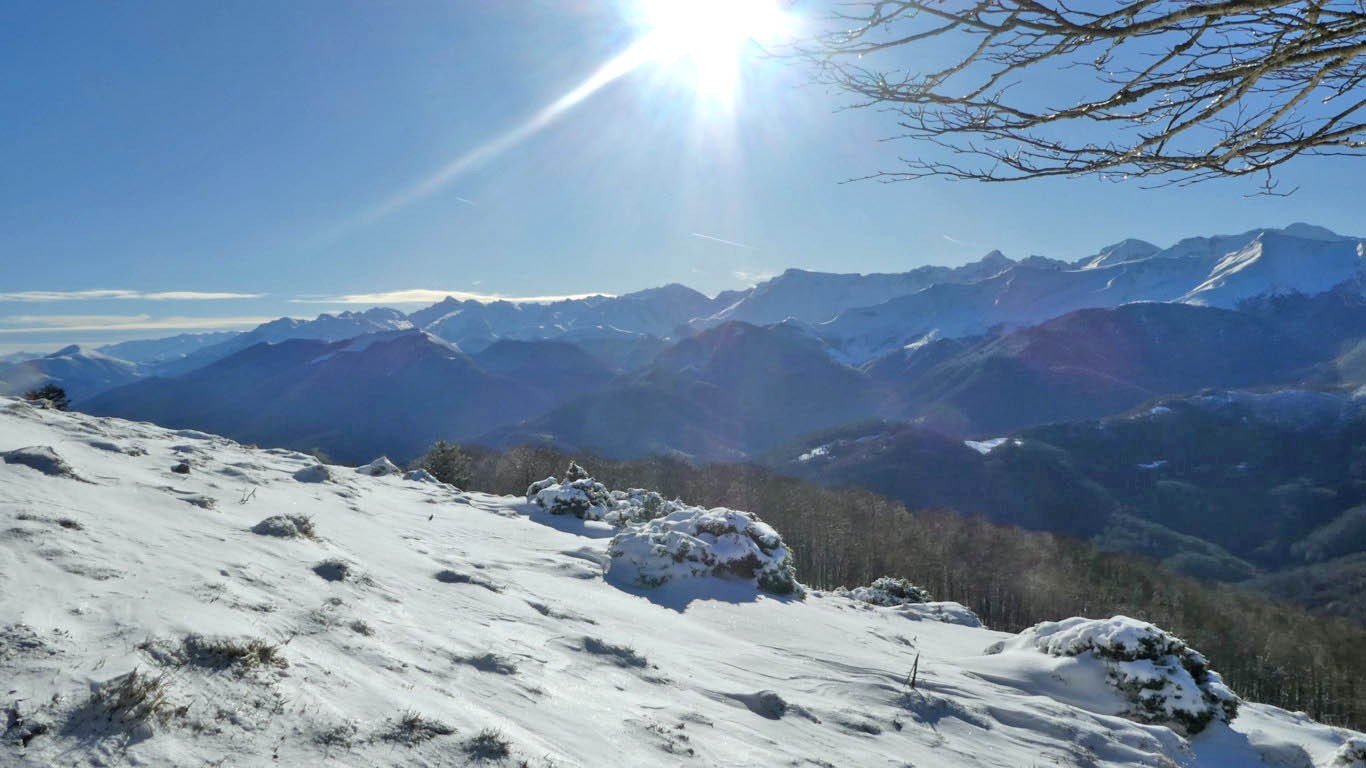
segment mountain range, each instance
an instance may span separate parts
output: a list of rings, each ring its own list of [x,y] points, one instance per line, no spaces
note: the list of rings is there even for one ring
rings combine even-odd
[[[0,365],[0,377],[10,393],[49,379],[65,385],[78,406],[109,414],[206,424],[235,437],[364,455],[379,447],[407,456],[438,436],[494,444],[541,443],[624,456],[669,452],[704,459],[740,460],[772,449],[806,433],[868,418],[918,422],[957,436],[978,436],[1060,420],[1100,418],[1156,397],[1192,392],[1204,387],[1360,386],[1366,316],[1362,277],[1366,241],[1301,224],[1228,236],[1188,238],[1167,249],[1130,239],[1073,262],[1035,257],[1014,261],[997,252],[963,267],[921,267],[901,274],[843,275],[790,270],[753,288],[711,298],[680,285],[542,304],[446,300],[408,314],[387,308],[272,321],[247,332],[124,343],[88,352],[74,347],[48,357]],[[400,449],[357,422],[400,420],[404,397],[382,397],[386,385],[410,396],[466,387],[466,401],[448,403],[456,416],[433,418]],[[373,335],[344,358],[352,363],[316,365],[327,345]],[[296,401],[305,413],[275,418],[273,401]],[[405,350],[373,366],[368,358],[398,346]],[[309,410],[340,418],[324,430]],[[212,386],[214,379],[238,382],[230,388]]]
[[[289,339],[341,340],[368,333],[410,329],[424,330],[473,354],[498,340],[563,340],[585,349],[614,371],[633,371],[646,366],[665,346],[709,328],[735,321],[764,326],[788,321],[825,343],[832,358],[856,368],[908,346],[937,340],[996,334],[1043,322],[1079,309],[1108,308],[1141,301],[1189,304],[1234,309],[1241,303],[1281,295],[1315,295],[1359,278],[1366,255],[1366,242],[1304,223],[1277,229],[1257,229],[1237,235],[1187,238],[1166,249],[1132,238],[1070,262],[1036,256],[1014,261],[996,250],[976,262],[957,267],[924,266],[902,273],[864,275],[821,273],[793,269],[748,289],[711,297],[677,284],[627,294],[538,303],[447,299],[408,314],[389,308],[321,315],[314,319],[281,318],[243,333],[184,334],[170,338],[116,343],[93,351],[135,364],[139,376],[177,376],[263,342],[275,343]],[[76,371],[52,377],[85,393],[109,387],[98,376],[84,382]],[[2,358],[0,375],[19,359]]]

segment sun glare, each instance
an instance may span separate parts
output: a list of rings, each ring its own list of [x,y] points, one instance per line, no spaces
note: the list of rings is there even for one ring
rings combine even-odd
[[[765,46],[783,42],[793,34],[793,21],[782,0],[640,0],[640,12],[647,32],[641,42],[649,58],[689,82],[699,97],[711,100],[728,101],[733,98],[739,85],[744,58]]]

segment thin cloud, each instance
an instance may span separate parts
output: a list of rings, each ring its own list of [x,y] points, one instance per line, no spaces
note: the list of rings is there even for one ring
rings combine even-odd
[[[95,324],[119,324],[152,321],[151,316],[146,314],[126,315],[76,314],[72,315],[18,315],[0,316],[0,325],[43,326],[57,328],[88,326]]]
[[[597,293],[531,296],[509,296],[452,290],[420,289],[408,289],[395,291],[315,297],[302,297],[291,299],[291,303],[322,304],[353,304],[376,305],[411,304],[435,304],[449,297],[461,301],[475,301],[485,303],[501,301],[516,303],[549,303],[558,301],[583,299],[598,296],[611,298],[611,294]]]
[[[458,202],[470,206],[476,206],[476,203],[469,199],[457,195],[454,199]]]
[[[44,291],[0,292],[0,301],[23,302],[39,302],[101,300],[131,300],[176,301],[250,299],[263,298],[266,294],[252,293],[177,291],[161,292],[150,292],[116,289],[92,289],[73,291]]]
[[[755,250],[754,246],[739,242],[725,239],[697,232],[691,232],[690,236],[697,238],[719,243],[747,250]]]
[[[224,330],[245,327],[253,327],[277,319],[273,317],[254,316],[204,317],[186,317],[178,316],[155,318],[145,315],[15,315],[0,317],[0,334],[33,334],[60,331],[161,331]]]

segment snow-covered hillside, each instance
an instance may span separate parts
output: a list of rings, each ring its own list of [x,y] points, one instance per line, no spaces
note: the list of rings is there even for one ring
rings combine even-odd
[[[1197,654],[1156,629],[1124,619],[1042,625],[1017,637],[970,626],[971,618],[942,604],[870,605],[855,591],[772,597],[751,578],[680,577],[652,590],[633,584],[615,565],[650,557],[649,537],[675,557],[688,542],[707,542],[724,561],[714,520],[744,521],[739,513],[715,512],[686,521],[687,510],[641,494],[617,496],[669,514],[651,523],[586,521],[516,498],[463,493],[425,478],[319,466],[305,454],[248,448],[211,435],[50,410],[0,399],[0,678],[6,682],[0,765],[280,765],[783,766],[1362,766],[1366,740],[1294,714],[1244,701],[1227,725],[1232,704]],[[749,522],[770,552],[781,549],[764,526]],[[588,482],[590,505],[611,503]]]

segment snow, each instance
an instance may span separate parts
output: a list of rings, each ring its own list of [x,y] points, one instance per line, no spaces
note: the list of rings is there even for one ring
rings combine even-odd
[[[332,480],[331,472],[326,465],[320,464],[314,464],[300,469],[293,473],[293,478],[298,481],[304,483],[322,483]]]
[[[829,444],[819,446],[801,454],[797,458],[797,462],[808,462],[816,458],[828,455],[831,447]]]
[[[1008,444],[1019,446],[1023,444],[1021,440],[1004,437],[999,437],[979,441],[969,440],[964,441],[965,446],[983,455],[987,455],[1001,446]]]
[[[1056,657],[1067,657],[1072,663],[1058,667],[1055,672],[1077,688],[1094,687],[1101,677],[1126,700],[1115,713],[1144,722],[1165,724],[1182,733],[1199,733],[1211,722],[1227,722],[1235,717],[1239,700],[1209,668],[1205,658],[1178,639],[1151,624],[1118,615],[1105,621],[1076,617],[1058,622],[1043,622],[998,647],[1001,652],[1037,651]],[[1103,705],[1098,712],[1111,709]]]
[[[358,468],[355,471],[360,474],[375,477],[379,477],[399,474],[403,471],[385,456],[382,456],[375,459],[368,464]]]
[[[611,558],[606,576],[619,583],[650,588],[689,579],[722,579],[751,585],[759,591],[776,595],[801,595],[805,589],[796,582],[794,565],[789,551],[776,531],[749,513],[723,508],[706,509],[687,507],[627,529],[612,538],[608,551]]]
[[[1361,273],[1366,261],[1362,243],[1345,239],[1335,240],[1296,237],[1281,232],[1270,231],[1261,233],[1243,248],[1226,254],[1215,264],[1208,277],[1181,300],[1189,303],[1232,308],[1241,300],[1256,295],[1298,293],[1313,294],[1325,292]]]
[[[420,468],[403,473],[404,479],[412,482],[431,483],[440,483],[442,482],[426,470]]]
[[[847,589],[838,589],[833,593],[867,605],[892,609],[909,619],[937,621],[969,627],[979,628],[983,626],[978,616],[968,608],[956,602],[944,601],[933,601],[928,592],[904,579],[889,577],[882,577],[873,581],[871,585]]]
[[[1283,230],[1257,230],[1233,236],[1186,239],[1163,251],[1138,241],[1124,242],[1070,269],[1020,262],[993,274],[983,273],[957,280],[932,272],[930,283],[911,290],[897,281],[918,273],[882,277],[881,287],[901,286],[903,291],[876,304],[832,306],[831,298],[839,295],[837,277],[806,275],[803,284],[814,287],[796,298],[808,305],[839,309],[831,319],[812,318],[815,333],[829,344],[840,361],[854,366],[903,348],[930,333],[949,339],[984,334],[994,327],[1011,328],[1037,324],[1079,309],[1116,307],[1133,302],[1178,302],[1234,309],[1241,301],[1262,295],[1291,293],[1317,294],[1366,275],[1366,240],[1334,236],[1315,227],[1293,226]],[[763,284],[755,289],[754,300],[770,287]]]
[[[192,442],[193,473],[171,473],[188,437],[149,425],[41,409],[0,399],[0,452],[45,445],[86,482],[0,462],[0,673],[7,695],[0,703],[0,766],[238,765],[461,766],[506,738],[510,757],[483,765],[578,766],[714,765],[967,766],[1075,765],[1210,768],[1349,765],[1360,756],[1364,736],[1246,701],[1230,724],[1214,722],[1196,736],[1118,716],[1127,702],[1108,677],[1107,658],[1051,655],[1039,646],[1076,650],[1075,638],[1109,644],[1140,631],[1125,624],[1013,635],[926,619],[927,604],[880,608],[814,589],[803,598],[770,596],[746,582],[694,575],[652,590],[605,577],[613,536],[636,531],[706,533],[684,517],[616,528],[604,522],[551,515],[523,499],[462,492],[450,486],[328,468],[329,482],[299,482],[294,475],[317,462],[297,452],[252,449],[215,436]],[[312,525],[312,537],[259,535],[251,529],[275,515]],[[1132,680],[1158,672],[1137,664],[1119,669]],[[758,523],[719,512],[738,532]],[[905,681],[918,655],[917,688]]]

